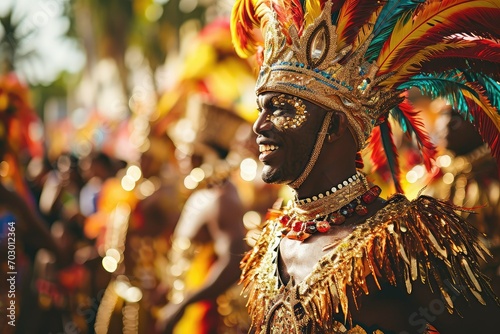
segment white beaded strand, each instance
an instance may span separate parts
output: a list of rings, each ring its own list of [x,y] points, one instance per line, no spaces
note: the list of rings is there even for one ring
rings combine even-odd
[[[329,190],[324,193],[326,194],[320,193],[317,195],[296,201],[300,205],[313,202],[326,196],[329,196],[334,193],[338,190],[360,180],[359,175],[358,177],[359,173],[358,171],[357,173],[353,175],[346,180],[343,181],[336,186],[333,187]]]

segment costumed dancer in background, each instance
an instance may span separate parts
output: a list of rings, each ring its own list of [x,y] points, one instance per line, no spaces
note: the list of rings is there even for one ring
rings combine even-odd
[[[167,304],[158,311],[158,330],[163,333],[246,333],[248,329],[248,320],[239,289],[230,289],[238,280],[240,274],[239,265],[243,255],[248,249],[244,241],[246,231],[243,224],[244,206],[233,180],[233,175],[239,166],[228,160],[230,146],[241,126],[250,128],[249,124],[232,112],[213,105],[201,104],[200,116],[195,119],[204,123],[198,128],[196,137],[189,155],[192,170],[185,182],[196,182],[196,188],[185,203],[181,217],[176,227],[173,237],[173,246],[168,255],[169,261],[165,270],[165,283],[168,288]]]
[[[44,249],[52,253],[56,261],[55,265],[60,268],[69,263],[70,259],[65,255],[61,246],[50,233],[49,228],[37,213],[36,205],[23,176],[24,172],[21,163],[21,158],[40,157],[43,153],[43,144],[31,137],[29,129],[40,122],[29,101],[29,94],[28,87],[21,82],[14,73],[0,76],[0,239],[2,279],[0,303],[2,308],[1,314],[2,320],[1,333],[13,333],[23,327],[29,316],[25,317],[25,310],[37,308],[37,299],[32,290],[33,263],[35,255],[40,249]],[[62,323],[59,323],[57,328],[62,328]]]
[[[411,86],[434,98],[441,96],[473,122],[496,158],[500,158],[498,96],[500,27],[494,23],[500,12],[499,1],[275,1],[267,2],[242,0],[234,5],[232,17],[233,40],[238,53],[244,57],[258,52],[262,61],[256,91],[260,114],[254,125],[264,167],[262,177],[266,182],[286,184],[295,191],[295,199],[279,210],[272,210],[258,242],[243,260],[242,282],[249,297],[248,304],[254,332],[261,333],[391,333],[397,332],[456,333],[485,332],[500,326],[498,301],[478,263],[489,255],[478,234],[455,210],[463,209],[428,196],[421,196],[411,201],[399,193],[383,200],[378,186],[370,184],[358,170],[360,151],[367,146],[390,165],[397,191],[401,192],[397,154],[391,133],[390,117],[417,140],[427,166],[431,167],[434,148],[406,96]],[[254,29],[260,29],[264,42],[261,46]]]
[[[189,161],[185,185],[194,190],[188,199],[174,233],[173,246],[168,255],[169,262],[165,270],[166,304],[156,312],[158,318],[157,325],[158,333],[247,333],[249,326],[249,321],[245,306],[245,300],[240,296],[241,288],[236,285],[240,274],[239,263],[247,248],[244,239],[247,232],[242,221],[248,206],[241,190],[243,182],[237,185],[237,175],[241,161],[252,156],[242,149],[244,140],[251,134],[251,126],[247,119],[256,113],[253,96],[248,102],[248,95],[252,95],[254,76],[248,62],[238,58],[232,45],[228,20],[216,20],[205,27],[196,37],[183,64],[183,70],[178,83],[179,89],[166,94],[164,101],[183,90],[174,107],[159,123],[166,122],[175,112],[185,115],[171,129],[172,136],[177,143],[179,153],[184,155]],[[246,182],[247,189],[254,186]]]
[[[96,333],[151,333],[154,329],[154,320],[151,316],[151,309],[155,303],[155,292],[161,280],[163,270],[166,260],[165,256],[171,245],[172,233],[180,215],[184,196],[181,192],[180,177],[174,153],[175,148],[170,138],[166,135],[161,136],[151,133],[147,140],[147,150],[141,154],[139,165],[131,163],[114,177],[104,182],[99,198],[97,212],[89,217],[86,222],[86,231],[90,238],[96,238],[96,248],[102,258],[102,265],[112,278],[101,297],[94,328]]]

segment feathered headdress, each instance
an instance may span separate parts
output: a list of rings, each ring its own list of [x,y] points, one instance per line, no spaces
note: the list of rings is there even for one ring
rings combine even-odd
[[[415,137],[422,152],[426,166],[430,168],[435,149],[406,95],[408,89],[416,87],[432,98],[442,97],[467,120],[473,122],[496,158],[500,162],[500,83],[500,26],[497,21],[500,16],[500,1],[444,0],[389,0],[385,1],[359,0],[330,1],[325,0],[238,0],[233,8],[231,25],[233,42],[239,55],[243,57],[258,53],[262,62],[256,88],[257,94],[267,91],[276,91],[302,97],[331,110],[340,110],[345,113],[360,150],[366,146],[369,138],[373,156],[388,163],[399,191],[399,167],[388,116],[393,117],[409,135]],[[263,48],[255,29],[259,27],[264,41]]]

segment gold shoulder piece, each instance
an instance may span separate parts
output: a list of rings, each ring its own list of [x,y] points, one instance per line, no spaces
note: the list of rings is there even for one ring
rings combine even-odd
[[[419,275],[422,282],[430,284],[429,280],[437,285],[451,314],[454,306],[449,291],[453,291],[462,295],[466,298],[476,298],[480,303],[485,304],[484,296],[488,295],[499,303],[487,280],[480,270],[480,261],[492,256],[479,238],[479,232],[460,216],[456,211],[466,211],[466,209],[449,204],[428,196],[421,196],[408,204],[404,215],[394,220],[395,235],[400,236],[397,241],[402,252],[399,257],[400,265],[405,275],[408,292],[411,293],[411,281],[415,281]]]
[[[306,279],[288,291],[297,292],[297,299],[306,316],[319,328],[327,329],[332,327],[335,322],[334,316],[341,312],[345,315],[344,324],[350,317],[349,293],[356,297],[363,294],[368,294],[367,276],[371,274],[380,289],[379,281],[386,281],[393,285],[405,286],[408,293],[412,292],[412,285],[418,278],[431,289],[438,287],[450,313],[454,310],[453,297],[449,294],[459,294],[467,298],[474,298],[484,304],[486,294],[497,300],[484,274],[480,272],[479,261],[490,254],[479,240],[477,231],[455,212],[458,208],[427,196],[421,196],[412,202],[402,195],[395,195],[388,200],[387,205],[364,223],[357,226],[353,232],[323,256]],[[267,313],[273,305],[273,300],[280,294],[287,293],[279,290],[277,274],[277,251],[281,235],[279,218],[269,221],[255,248],[250,252],[242,266],[243,270],[242,279],[249,294],[248,306],[255,327],[259,328],[265,322]]]

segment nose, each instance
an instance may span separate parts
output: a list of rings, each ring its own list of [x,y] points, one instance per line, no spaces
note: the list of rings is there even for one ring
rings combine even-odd
[[[259,134],[263,133],[262,132],[271,130],[271,129],[273,125],[271,121],[269,119],[269,113],[265,111],[261,111],[263,112],[260,112],[258,117],[254,123],[253,125],[253,129],[254,133]]]

